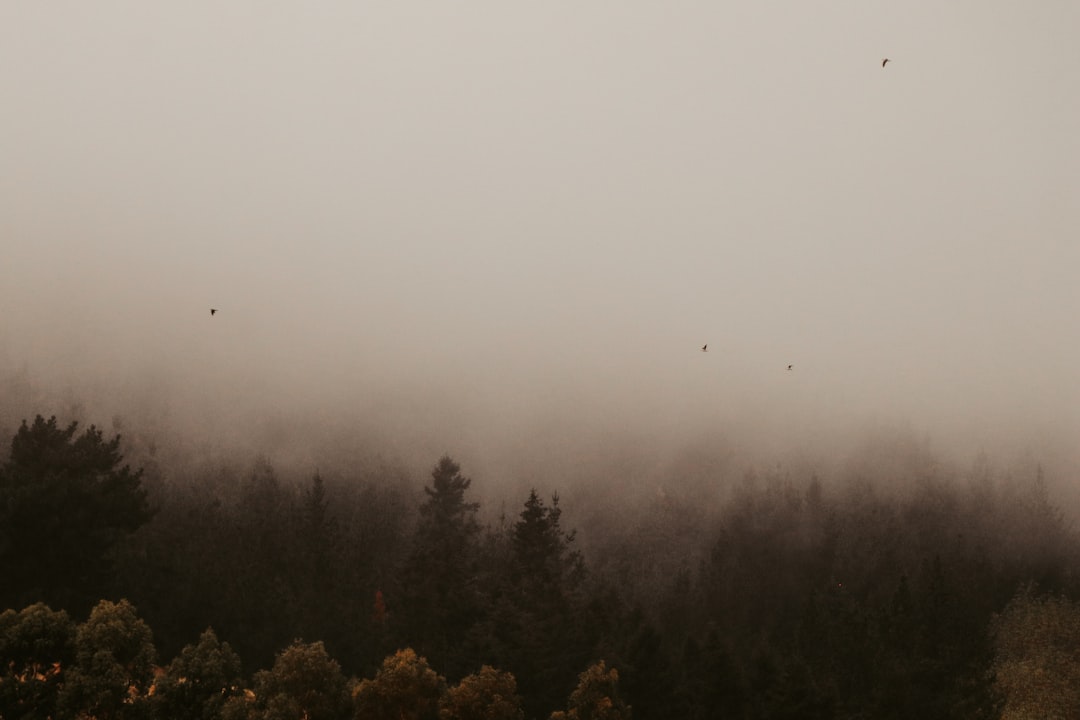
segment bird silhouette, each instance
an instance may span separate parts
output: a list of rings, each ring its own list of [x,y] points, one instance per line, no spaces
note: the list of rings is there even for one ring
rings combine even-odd
[[[793,369],[793,365],[792,364],[788,364],[787,366],[787,370],[790,371]]]
[[[891,60],[889,58],[884,58],[882,61],[882,66],[884,69],[885,65]]]
[[[211,316],[213,316],[216,314],[217,310],[218,309],[212,308],[211,307],[210,312]]]
[[[707,343],[701,348],[702,352],[707,352]]]

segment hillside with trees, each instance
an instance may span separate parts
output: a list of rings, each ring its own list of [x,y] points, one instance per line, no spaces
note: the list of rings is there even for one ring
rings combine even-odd
[[[434,719],[893,718],[1075,717],[1080,710],[1078,547],[1076,533],[1051,500],[1040,467],[1025,477],[1007,477],[981,462],[962,474],[917,462],[901,477],[864,467],[846,477],[793,477],[781,471],[717,479],[715,494],[666,492],[574,509],[587,522],[574,531],[557,487],[533,489],[495,518],[471,494],[471,480],[450,456],[439,458],[421,488],[393,469],[359,475],[282,478],[265,458],[242,467],[223,463],[173,477],[166,466],[136,470],[123,463],[121,438],[39,417],[17,429],[0,470],[0,684],[0,718],[430,718]]]

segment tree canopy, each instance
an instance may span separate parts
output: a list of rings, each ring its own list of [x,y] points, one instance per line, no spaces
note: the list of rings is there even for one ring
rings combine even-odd
[[[1053,503],[1041,467],[1018,477],[995,476],[981,464],[968,473],[950,473],[920,459],[908,478],[880,480],[862,465],[854,477],[792,477],[781,471],[719,479],[710,496],[674,491],[632,497],[544,494],[533,488],[515,510],[486,523],[461,467],[447,455],[437,461],[427,482],[397,469],[283,473],[269,461],[189,467],[160,483],[122,465],[118,440],[38,418],[16,432],[10,457],[0,468],[0,597],[12,608],[0,614],[0,716],[258,720],[301,717],[532,720],[551,717],[647,718],[797,718],[829,720],[934,718],[1073,717],[1076,703],[1076,606],[1080,599],[1080,541]],[[580,546],[569,519],[585,528]]]
[[[122,464],[119,435],[108,441],[94,425],[79,435],[75,421],[65,428],[58,426],[55,416],[47,420],[38,415],[31,425],[24,421],[12,441],[9,460],[0,468],[0,564],[6,581],[0,585],[0,602],[11,608],[38,601],[73,611],[84,611],[108,590],[112,565],[111,552],[118,542],[148,521],[152,515],[141,480],[142,473]]]

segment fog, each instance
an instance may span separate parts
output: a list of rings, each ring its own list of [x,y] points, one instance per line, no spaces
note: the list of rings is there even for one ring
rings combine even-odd
[[[654,3],[185,3],[103,2],[4,3],[0,13],[0,368],[5,379],[0,420],[9,430],[30,412],[73,417],[199,453],[259,454],[300,470],[379,457],[422,473],[445,451],[457,458],[482,492],[534,483],[547,491],[602,477],[650,488],[718,466],[840,467],[878,438],[896,435],[961,465],[987,452],[1004,464],[1043,461],[1063,483],[1080,469],[1079,291],[1080,95],[1075,93],[1080,7],[1068,2],[1010,2]]]

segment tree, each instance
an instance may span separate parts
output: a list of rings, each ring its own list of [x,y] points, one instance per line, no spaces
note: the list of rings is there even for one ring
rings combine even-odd
[[[226,702],[231,698],[242,694],[242,672],[240,658],[227,643],[220,642],[213,630],[208,628],[200,637],[197,644],[186,646],[169,665],[164,675],[154,685],[153,706],[155,717],[181,720],[208,720],[219,717]]]
[[[1007,720],[1038,718],[1053,720],[1077,717],[1080,712],[1080,605],[1060,596],[1037,597],[1032,587],[1028,586],[1020,591],[995,620],[992,628],[995,650],[993,668],[996,688],[1004,701],[1002,717]]]
[[[569,699],[567,712],[556,712],[551,715],[551,720],[631,720],[631,708],[621,700],[618,690],[618,673],[614,668],[606,669],[605,663],[601,660],[579,675],[579,682]]]
[[[424,488],[426,500],[420,509],[420,518],[414,537],[412,550],[405,572],[405,602],[410,640],[423,652],[437,657],[452,676],[457,676],[466,665],[464,658],[451,655],[450,649],[460,647],[467,631],[478,618],[479,599],[476,585],[477,541],[479,526],[475,517],[479,503],[465,502],[465,494],[472,480],[461,475],[460,466],[448,456],[443,456],[432,471],[432,486]]]
[[[418,656],[412,648],[406,648],[385,659],[375,678],[362,680],[353,692],[357,720],[435,720],[438,716],[439,701],[446,689],[445,679],[428,666],[426,659]]]
[[[546,507],[534,488],[525,503],[524,508],[513,528],[514,572],[519,584],[527,587],[530,594],[538,598],[544,597],[551,598],[560,596],[565,592],[575,589],[583,578],[584,567],[580,554],[570,549],[575,537],[575,532],[565,533],[560,526],[561,512],[558,494],[553,495],[551,507]]]
[[[302,558],[314,578],[327,575],[330,571],[329,560],[339,541],[337,525],[329,515],[326,488],[320,473],[316,472],[312,479],[311,487],[304,490],[301,507],[300,528],[300,537]]]
[[[340,618],[348,609],[336,602],[341,596],[334,592],[336,583],[340,582],[337,561],[339,557],[340,539],[337,523],[330,517],[326,489],[322,477],[316,472],[309,488],[304,489],[299,508],[295,547],[297,566],[294,571],[298,609],[297,626],[304,636],[329,640],[337,635],[336,628]]]
[[[322,642],[306,644],[297,641],[278,655],[272,669],[258,672],[254,678],[254,700],[246,703],[241,698],[228,704],[234,709],[238,703],[247,706],[251,716],[260,720],[343,720],[348,717],[351,710],[347,683],[338,663],[329,657]]]
[[[128,465],[120,466],[119,435],[107,442],[95,426],[76,437],[77,422],[60,429],[54,416],[47,421],[39,415],[31,426],[24,421],[14,437],[8,462],[0,470],[0,566],[4,579],[0,593],[0,606],[19,607],[39,600],[74,612],[83,611],[105,592],[111,568],[110,552],[120,540],[143,525],[152,515],[141,480],[142,470],[132,471]]]
[[[88,620],[78,627],[76,639],[76,663],[61,692],[60,705],[68,715],[84,715],[105,720],[139,718],[147,714],[148,694],[153,678],[153,665],[156,655],[149,626],[139,618],[134,607],[126,600],[114,603],[103,599],[92,611]]]
[[[65,673],[74,660],[76,631],[74,623],[65,611],[53,611],[41,602],[19,611],[8,610],[0,615],[0,718],[55,717],[59,690],[63,684]]]
[[[283,487],[272,464],[261,456],[240,484],[236,505],[220,516],[214,532],[218,537],[217,557],[212,560],[217,564],[219,589],[207,589],[218,597],[221,613],[215,618],[207,618],[204,624],[212,624],[240,644],[238,652],[256,667],[263,667],[275,661],[281,648],[297,635],[296,547],[293,496]]]
[[[682,677],[678,678],[672,700],[677,715],[693,719],[740,717],[745,714],[744,707],[747,699],[746,682],[741,668],[714,629],[710,628],[700,640],[691,635],[686,639],[681,658]],[[663,715],[654,714],[650,717],[659,717]]]
[[[516,680],[511,673],[497,670],[485,664],[479,672],[463,678],[459,685],[448,690],[439,702],[439,720],[521,720],[525,717],[521,707],[521,699],[517,694]]]
[[[580,590],[584,577],[584,564],[579,554],[571,548],[575,533],[565,533],[560,524],[561,512],[557,495],[553,496],[551,506],[546,506],[533,489],[511,533],[512,544],[510,607],[497,632],[507,653],[501,664],[514,672],[522,687],[526,714],[540,717],[558,704],[572,686],[575,670],[587,662],[591,647],[591,630],[582,621],[585,616]]]
[[[591,655],[606,658],[610,664],[618,666],[622,697],[633,706],[637,716],[642,718],[685,717],[690,715],[676,711],[680,677],[674,670],[673,660],[667,640],[646,616],[641,607],[628,607],[615,588],[605,582],[591,588],[584,621],[594,639]]]

